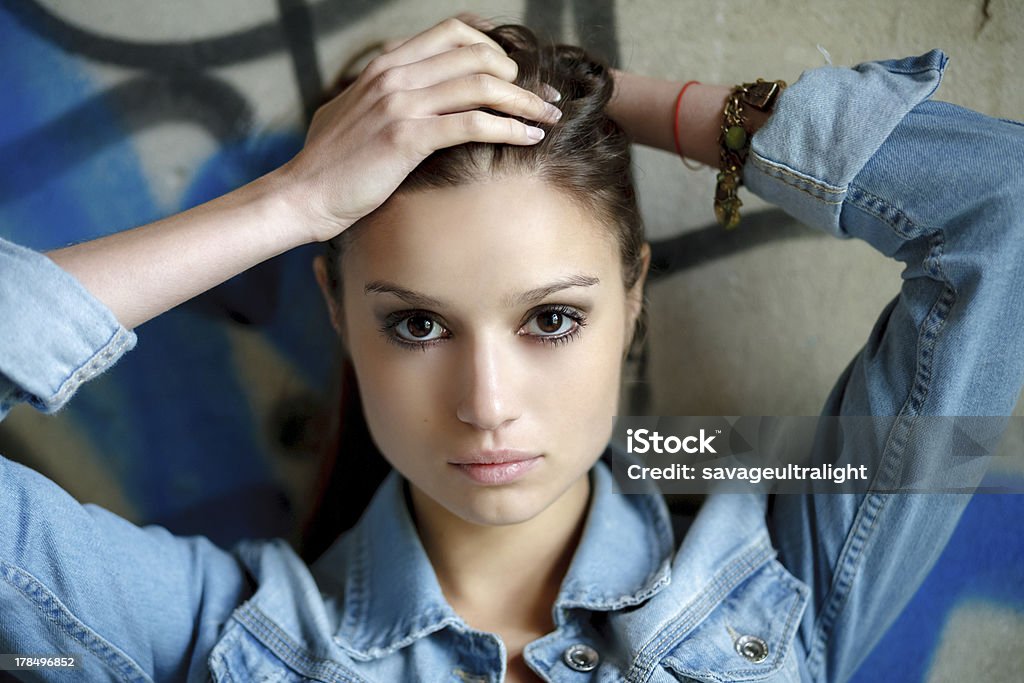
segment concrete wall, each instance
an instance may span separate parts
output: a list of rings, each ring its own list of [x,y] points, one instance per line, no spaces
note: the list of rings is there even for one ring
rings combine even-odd
[[[795,81],[802,71],[831,61],[840,66],[943,49],[952,60],[936,97],[1000,117],[1021,118],[1024,96],[1018,69],[1024,61],[1024,4],[1014,0],[887,2],[592,0],[519,2],[230,0],[179,2],[13,0],[0,4],[0,84],[0,236],[43,249],[128,228],[177,211],[243,183],[288,158],[301,145],[301,131],[318,93],[341,63],[371,41],[413,33],[459,10],[520,22],[605,53],[618,66],[651,75],[731,84],[761,76]],[[0,429],[0,450],[45,472],[82,500],[99,502],[138,522],[160,522],[181,533],[209,533],[224,543],[245,535],[290,534],[308,502],[318,455],[307,419],[323,401],[331,368],[329,333],[308,269],[310,249],[284,257],[140,329],[140,346],[107,376],[83,390],[69,410],[49,419],[20,407]],[[649,235],[659,253],[684,254],[649,290],[652,329],[644,361],[628,369],[625,395],[632,410],[654,414],[816,414],[835,379],[863,343],[880,309],[898,292],[900,267],[862,244],[829,239],[788,220],[746,192],[745,226],[728,235],[713,225],[713,173],[687,171],[672,154],[638,149],[635,162]],[[957,566],[928,590],[953,632],[925,606],[909,633],[962,643],[973,625],[998,618],[1005,639],[1022,635],[1023,596],[1006,585],[1024,585],[1024,550],[990,536],[966,554],[989,558],[994,588],[971,603],[956,603]],[[1015,656],[983,642],[952,659],[922,654],[912,673],[883,680],[912,680],[932,668],[929,680],[957,680],[964,667],[988,668],[991,680],[1009,680]],[[1015,502],[982,501],[967,522],[991,534],[999,515],[1018,520],[1023,508]]]

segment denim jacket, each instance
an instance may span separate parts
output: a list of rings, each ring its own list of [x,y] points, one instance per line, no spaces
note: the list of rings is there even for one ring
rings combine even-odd
[[[360,523],[308,568],[283,540],[245,542],[227,552],[202,538],[177,538],[160,527],[138,527],[97,506],[80,504],[42,475],[0,457],[0,652],[80,655],[79,681],[501,681],[506,652],[498,636],[471,629],[447,604],[411,521],[397,473],[385,480]],[[743,176],[748,189],[805,223],[841,238],[857,237],[906,264],[901,291],[884,310],[864,346],[840,377],[822,412],[829,415],[896,415],[888,434],[848,434],[849,446],[883,454],[877,489],[899,468],[929,470],[929,444],[914,418],[926,415],[1009,415],[1024,383],[1024,358],[1012,353],[993,364],[985,340],[1001,339],[1005,349],[1019,348],[1024,330],[1024,232],[1017,205],[1024,173],[1024,128],[931,99],[948,59],[936,49],[920,57],[810,70],[783,93],[769,122],[755,136]],[[592,495],[585,530],[552,610],[556,630],[528,645],[523,656],[540,678],[551,681],[846,681],[903,607],[938,557],[970,496],[963,494],[710,494],[686,529],[676,528],[660,495],[613,494],[611,472],[602,459],[591,471]],[[52,412],[67,402],[79,385],[102,372],[135,344],[136,338],[70,276],[38,253],[0,242],[0,417],[18,400]]]

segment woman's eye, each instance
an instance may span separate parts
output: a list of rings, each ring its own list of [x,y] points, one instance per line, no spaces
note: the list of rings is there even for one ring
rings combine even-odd
[[[451,338],[452,334],[435,315],[425,312],[397,312],[387,317],[380,329],[386,340],[408,349],[425,350],[435,344]],[[566,307],[553,307],[534,312],[518,333],[529,336],[542,343],[566,343],[576,338],[587,321],[585,313],[574,308]]]
[[[436,321],[423,315],[413,315],[404,319],[394,326],[395,334],[405,341],[414,342],[425,342],[441,339],[446,329]]]
[[[576,320],[562,312],[554,310],[545,310],[535,315],[526,326],[526,333],[540,337],[547,337],[560,336],[569,333],[578,324]]]

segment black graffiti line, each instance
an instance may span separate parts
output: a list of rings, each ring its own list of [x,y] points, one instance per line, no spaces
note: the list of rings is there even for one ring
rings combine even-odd
[[[2,8],[26,30],[70,53],[100,62],[166,72],[185,70],[189,71],[225,66],[266,56],[285,49],[287,41],[277,20],[217,37],[188,41],[161,41],[153,42],[126,40],[102,35],[81,27],[55,14],[35,0],[2,0]],[[310,24],[316,26],[321,35],[354,22],[393,0],[350,0],[343,3],[320,2],[310,9]]]
[[[656,283],[688,269],[729,257],[768,243],[803,238],[825,238],[825,234],[797,222],[779,209],[768,209],[744,215],[741,228],[728,232],[715,223],[682,234],[660,240],[651,240],[652,260],[648,283]],[[639,414],[648,414],[652,404],[650,372],[650,341],[644,329],[642,341],[632,349],[629,358],[633,376],[625,383],[629,409]]]
[[[615,0],[572,0],[572,5],[577,24],[580,41],[583,46],[608,61],[611,66],[616,67],[619,62],[617,27],[615,11],[616,5]]]
[[[744,252],[765,244],[796,239],[826,237],[824,233],[797,222],[780,209],[768,209],[744,215],[739,229],[727,231],[715,223],[668,238],[651,241],[651,271],[648,277],[649,282],[657,282],[683,271]]]
[[[572,17],[581,46],[590,52],[608,61],[613,66],[617,66],[619,59],[616,14],[616,4],[613,0],[543,0],[529,0],[526,5],[525,23],[537,33],[539,37],[557,42],[565,40],[564,24],[567,12],[571,7]]]
[[[289,40],[276,20],[216,37],[187,41],[134,41],[103,35],[81,27],[51,11],[36,0],[0,0],[2,8],[25,29],[69,52],[100,62],[160,71],[191,70],[220,67],[263,57],[286,48]],[[618,61],[618,47],[614,0],[573,0],[574,17],[584,46],[592,49],[615,65]],[[308,8],[309,22],[320,36],[352,24],[395,0],[347,0],[343,2],[319,2]],[[528,24],[535,29],[554,29],[553,36],[561,35],[562,0],[528,0],[526,12]],[[558,21],[558,26],[551,27],[552,20]]]
[[[246,100],[229,84],[219,79],[201,74],[161,77],[149,77],[133,80],[97,94],[73,109],[0,147],[0,159],[61,158],[61,169],[70,168],[85,161],[100,150],[126,138],[124,129],[136,133],[159,123],[174,120],[194,122],[220,142],[242,139],[250,128],[252,113]],[[30,163],[18,166],[8,163],[0,173],[0,204],[36,188],[46,181],[40,174],[51,172],[53,167],[45,168]],[[123,128],[113,125],[89,128],[88,121],[108,121],[112,110],[119,114]]]
[[[286,40],[292,63],[294,75],[300,94],[307,126],[311,122],[316,109],[323,97],[324,87],[315,48],[315,39],[312,19],[307,5],[301,0],[276,0],[281,17],[281,28]]]

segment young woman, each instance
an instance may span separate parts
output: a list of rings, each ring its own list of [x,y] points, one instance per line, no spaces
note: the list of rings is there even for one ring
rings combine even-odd
[[[199,538],[176,538],[156,527],[138,528],[95,506],[81,506],[39,474],[0,459],[0,651],[77,655],[86,680],[463,681],[846,680],[922,580],[952,531],[968,495],[780,495],[768,515],[764,495],[711,495],[678,539],[660,495],[615,495],[606,463],[622,360],[639,318],[648,261],[629,171],[628,138],[673,149],[672,115],[678,84],[612,74],[578,49],[538,47],[521,28],[482,32],[450,19],[375,59],[350,88],[317,112],[304,150],[288,165],[235,192],[160,223],[42,255],[0,241],[4,333],[0,333],[0,411],[21,399],[51,412],[136,343],[131,328],[265,259],[310,241],[330,241],[331,250],[314,265],[332,320],[356,371],[365,417],[376,446],[394,468],[357,525],[308,568],[283,541],[241,544],[228,553]],[[752,146],[742,175],[746,186],[805,222],[843,237],[857,236],[908,264],[904,286],[828,399],[825,414],[895,416],[891,432],[846,435],[851,447],[879,454],[884,467],[872,482],[884,490],[901,466],[927,475],[930,463],[919,415],[1008,415],[1024,381],[1024,359],[1013,354],[991,364],[983,340],[998,338],[1010,349],[1024,331],[1024,228],[1014,206],[1024,168],[1024,135],[1019,126],[931,100],[946,60],[935,50],[918,58],[810,71],[780,96],[773,115],[751,113]],[[683,154],[717,166],[717,133],[729,87],[695,85],[682,102]]]

